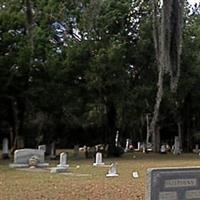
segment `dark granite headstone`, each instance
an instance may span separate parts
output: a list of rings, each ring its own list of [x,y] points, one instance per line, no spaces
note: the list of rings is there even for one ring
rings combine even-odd
[[[160,168],[148,169],[147,174],[147,181],[146,200],[200,200],[200,167],[188,167],[184,168]]]

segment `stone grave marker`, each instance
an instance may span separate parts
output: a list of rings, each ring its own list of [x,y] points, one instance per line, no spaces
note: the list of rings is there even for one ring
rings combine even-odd
[[[126,140],[126,144],[124,152],[128,152],[129,151],[129,147],[131,143],[131,141],[128,137]]]
[[[160,168],[148,169],[147,172],[147,177],[146,200],[200,200],[200,167],[186,167],[182,168]]]
[[[17,149],[19,150],[15,150],[14,155],[14,163],[9,165],[12,168],[29,167],[30,165],[30,160],[34,158],[37,158],[37,162],[36,167],[47,167],[50,165],[47,163],[45,163],[44,158],[44,152],[43,150],[35,149]]]
[[[46,145],[39,145],[38,148],[40,150],[44,150],[42,151],[46,152]]]
[[[119,175],[118,176],[116,164],[114,164],[112,163],[109,169],[107,175],[106,173],[106,177],[118,177]]]
[[[141,143],[139,141],[137,144],[137,149],[134,150],[136,151],[140,151],[141,147]]]
[[[69,165],[67,163],[67,153],[66,152],[62,152],[60,155],[60,165],[59,163],[58,167],[69,167]]]
[[[175,136],[174,141],[174,147],[173,152],[176,156],[177,155],[181,154],[180,143],[179,137],[177,136]]]
[[[95,163],[93,163],[93,166],[103,166],[104,164],[102,161],[102,153],[98,152],[97,151],[96,156]]]
[[[2,156],[3,159],[8,159],[9,157],[9,153],[8,140],[9,139],[5,138],[3,139],[3,143]]]
[[[115,141],[115,146],[118,147],[119,145],[119,131],[116,132]]]
[[[51,173],[53,173],[66,172],[69,167],[69,165],[67,163],[67,153],[66,152],[62,152],[60,155],[60,164],[57,165],[57,167],[51,169]]]
[[[132,172],[133,179],[134,178],[139,178],[139,174],[136,170],[135,172]]]

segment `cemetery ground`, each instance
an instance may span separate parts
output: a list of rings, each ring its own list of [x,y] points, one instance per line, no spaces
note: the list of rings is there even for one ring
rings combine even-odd
[[[46,170],[42,171],[38,170],[20,170],[12,169],[7,166],[13,161],[11,160],[4,160],[0,159],[0,199],[5,200],[49,200],[120,200],[143,200],[145,195],[146,179],[146,172],[147,168],[164,167],[171,167],[200,166],[200,157],[194,154],[182,154],[176,156],[170,153],[166,155],[150,153],[146,154],[135,152],[137,153],[126,153],[120,158],[109,158],[102,160],[106,163],[104,164],[117,163],[117,169],[120,177],[106,178],[105,174],[107,173],[108,169],[107,167],[96,167],[92,166],[93,160],[91,159],[84,159],[82,154],[78,160],[73,159],[73,155],[69,156],[69,174],[53,174]],[[59,162],[59,160],[51,161],[46,160],[50,163],[50,167],[56,166]],[[135,171],[139,172],[139,178],[133,178],[131,173]]]

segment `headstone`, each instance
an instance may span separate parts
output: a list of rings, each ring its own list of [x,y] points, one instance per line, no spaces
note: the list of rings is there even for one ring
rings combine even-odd
[[[50,146],[50,159],[56,159],[56,153],[55,142],[52,142]]]
[[[14,155],[14,163],[9,165],[9,166],[13,168],[22,167],[29,167],[29,162],[30,160],[33,156],[38,158],[37,168],[38,167],[46,167],[50,164],[46,163],[45,164],[44,157],[44,152],[43,150],[35,149],[18,149],[20,150],[15,150]]]
[[[102,162],[102,153],[98,152],[97,151],[96,156],[95,163],[93,163],[93,166],[101,166],[105,164]]]
[[[116,132],[115,143],[116,148],[119,144],[119,140],[118,142],[119,138],[119,131]]]
[[[137,149],[134,150],[136,151],[140,151],[141,147],[141,143],[139,141],[137,144]]]
[[[162,146],[161,144],[160,153],[162,154],[166,154],[167,153],[166,148],[167,147],[163,144]]]
[[[146,153],[146,149],[145,146],[143,146],[142,151],[144,153]]]
[[[183,168],[160,168],[148,169],[147,174],[147,179],[146,200],[200,200],[200,167],[187,167]]]
[[[9,153],[8,140],[9,139],[5,138],[3,139],[3,143],[2,156],[3,159],[8,159],[9,157]]]
[[[69,167],[69,165],[67,163],[67,153],[66,152],[62,152],[60,155],[60,164],[56,166],[61,167]]]
[[[179,137],[177,136],[175,136],[174,147],[173,152],[176,156],[177,155],[181,154],[180,145]]]
[[[125,149],[124,151],[127,152],[129,151],[129,148],[131,141],[128,137],[126,140],[126,144]]]
[[[67,153],[66,152],[62,152],[60,155],[60,164],[57,165],[57,167],[51,169],[51,173],[57,173],[66,172],[69,167],[69,165],[67,163]]]
[[[44,150],[42,151],[46,152],[46,145],[39,145],[38,148],[40,150]]]
[[[139,178],[139,173],[136,171],[132,173],[133,178]]]
[[[117,172],[117,169],[116,164],[114,164],[112,163],[107,174],[106,173],[106,177],[118,177],[119,176]]]

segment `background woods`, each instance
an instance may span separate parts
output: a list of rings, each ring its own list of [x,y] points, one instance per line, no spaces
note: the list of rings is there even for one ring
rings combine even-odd
[[[28,146],[35,146],[41,143],[49,143],[55,140],[62,146],[68,146],[76,144],[85,145],[92,145],[100,143],[113,144],[117,129],[123,146],[126,138],[131,138],[133,142],[146,141],[147,131],[147,124],[146,117],[148,113],[150,122],[152,122],[157,89],[162,86],[163,94],[159,107],[159,114],[151,128],[156,125],[159,130],[161,142],[167,142],[172,146],[175,135],[181,134],[183,150],[188,150],[200,140],[200,53],[200,8],[197,4],[193,8],[186,2],[176,16],[172,14],[171,18],[172,22],[156,19],[162,16],[168,16],[169,5],[164,4],[172,1],[163,1],[165,10],[162,11],[158,1],[123,0],[113,1],[115,0],[94,1],[86,0],[72,1],[34,0],[8,1],[0,0],[0,111],[0,138],[9,137],[13,150],[23,145]],[[160,70],[158,63],[158,51],[155,41],[155,20],[162,21],[158,27],[161,31],[161,37],[159,41],[164,56],[159,61],[162,67],[163,84],[157,84]],[[174,28],[170,33],[169,27]],[[171,33],[175,30],[177,35]],[[176,10],[176,5],[171,6]],[[154,13],[157,8],[158,13]],[[175,17],[177,21],[173,21]]]

